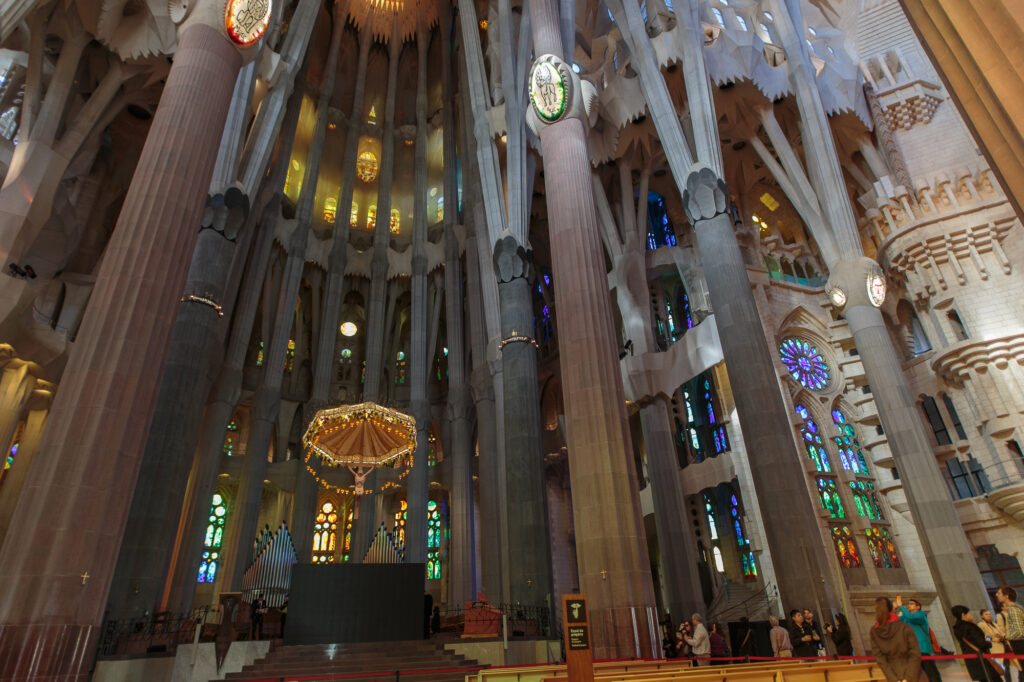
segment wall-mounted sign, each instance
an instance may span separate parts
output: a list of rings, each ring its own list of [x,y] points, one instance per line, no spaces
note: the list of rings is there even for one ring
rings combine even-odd
[[[567,646],[569,650],[590,650],[589,633],[589,628],[585,625],[567,625]]]
[[[228,0],[225,19],[225,28],[232,41],[243,47],[251,46],[262,37],[269,23],[271,15],[271,0]]]
[[[529,80],[529,95],[536,114],[543,120],[550,123],[558,120],[565,111],[567,100],[566,83],[556,64],[545,60],[538,60],[531,69]]]

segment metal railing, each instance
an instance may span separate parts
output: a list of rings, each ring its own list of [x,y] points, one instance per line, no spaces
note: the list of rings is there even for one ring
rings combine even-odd
[[[104,622],[98,647],[98,656],[144,655],[154,653],[174,653],[178,645],[195,642],[197,630],[216,615],[216,611],[208,606],[204,606],[185,613],[175,613],[161,612],[138,618],[117,620],[112,618]]]

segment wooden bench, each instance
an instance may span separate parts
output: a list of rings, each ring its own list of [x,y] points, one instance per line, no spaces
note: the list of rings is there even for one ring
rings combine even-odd
[[[857,663],[850,661],[802,662],[798,661],[774,662],[724,666],[703,666],[691,668],[675,669],[670,668],[622,671],[616,670],[595,670],[595,681],[606,682],[664,682],[670,680],[679,680],[687,682],[858,682],[885,678],[876,663]],[[564,669],[556,674],[542,677],[542,682],[568,682],[568,676]]]
[[[515,667],[485,669],[466,676],[466,682],[539,682],[547,677],[561,675],[563,679],[568,679],[565,664],[552,664]],[[656,671],[670,669],[682,670],[691,668],[692,662],[686,659],[611,661],[594,663],[595,673],[636,672]]]

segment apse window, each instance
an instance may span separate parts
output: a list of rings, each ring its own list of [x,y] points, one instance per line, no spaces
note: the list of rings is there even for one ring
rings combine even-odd
[[[356,335],[358,328],[355,322],[347,321],[341,324],[340,329],[339,329],[343,336],[348,337],[352,337]]]

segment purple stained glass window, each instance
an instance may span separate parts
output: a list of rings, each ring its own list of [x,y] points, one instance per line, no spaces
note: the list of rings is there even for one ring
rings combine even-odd
[[[830,380],[830,372],[827,364],[817,348],[804,340],[792,336],[782,341],[779,347],[780,356],[784,365],[796,381],[806,388],[813,390],[822,390],[827,387]]]

